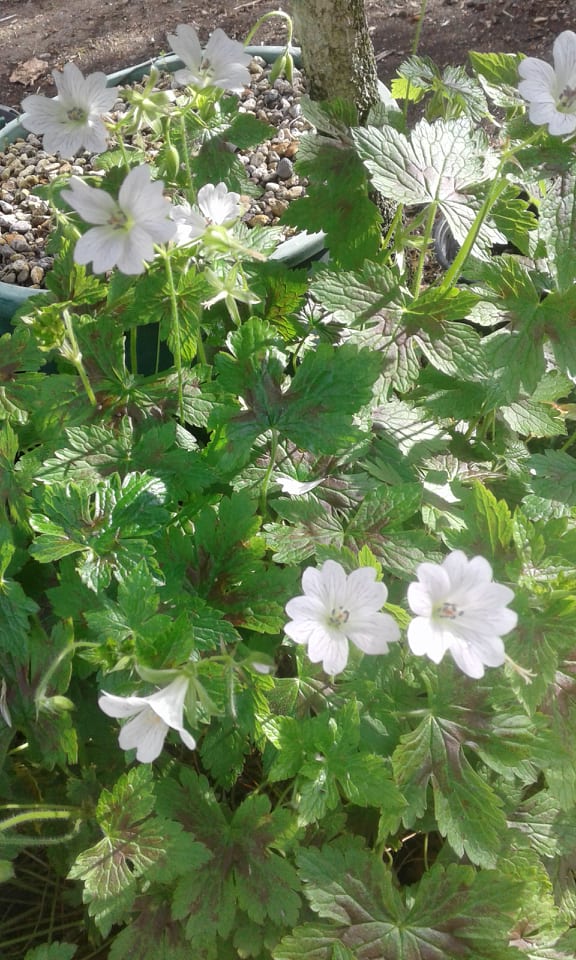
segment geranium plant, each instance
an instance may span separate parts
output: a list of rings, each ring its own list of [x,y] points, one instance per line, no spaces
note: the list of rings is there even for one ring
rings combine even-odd
[[[576,678],[576,467],[574,456],[576,357],[576,171],[571,63],[576,62],[576,35],[565,31],[555,43],[555,70],[518,55],[471,53],[471,68],[443,73],[427,58],[411,57],[363,126],[347,102],[302,103],[314,129],[301,143],[297,162],[309,188],[284,214],[284,227],[324,233],[326,254],[320,262],[290,270],[279,254],[281,227],[249,229],[241,219],[247,176],[231,145],[253,145],[270,133],[266,125],[239,110],[235,93],[249,78],[245,49],[217,29],[203,51],[191,26],[181,25],[168,38],[183,61],[173,88],[126,92],[127,112],[113,122],[102,78],[65,67],[55,102],[28,98],[26,124],[63,153],[103,146],[97,175],[53,185],[55,266],[45,295],[27,301],[0,344],[0,744],[2,752],[0,877],[8,906],[0,941],[3,957],[254,960],[461,960],[570,960],[576,949]],[[49,906],[26,927],[22,904],[31,891]],[[398,204],[394,220],[383,225],[377,194]],[[442,270],[432,254],[450,238]]]

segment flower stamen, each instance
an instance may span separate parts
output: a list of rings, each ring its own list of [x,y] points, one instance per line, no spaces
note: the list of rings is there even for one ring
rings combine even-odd
[[[328,618],[328,625],[331,627],[338,628],[349,621],[350,612],[341,606],[337,608],[333,607]]]
[[[557,108],[562,111],[571,112],[576,102],[576,88],[574,87],[566,86],[561,92],[557,100]]]
[[[80,107],[76,106],[68,110],[66,115],[69,120],[74,123],[85,123],[88,119],[88,115],[86,111]]]
[[[438,617],[453,620],[464,615],[464,610],[458,608],[453,602],[444,602],[438,609],[436,614]]]

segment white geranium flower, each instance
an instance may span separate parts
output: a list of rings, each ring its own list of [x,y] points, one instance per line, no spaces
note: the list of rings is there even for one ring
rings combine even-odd
[[[49,153],[71,158],[82,148],[92,153],[103,153],[107,148],[107,132],[101,117],[111,110],[117,97],[117,90],[106,87],[107,78],[103,72],[96,72],[85,77],[75,64],[69,63],[64,66],[63,72],[52,71],[58,94],[52,99],[37,95],[27,96],[21,104],[25,112],[21,120],[23,126],[32,132],[43,136],[43,148]]]
[[[240,217],[240,195],[228,190],[225,183],[221,182],[216,185],[206,184],[198,191],[196,209],[186,202],[172,208],[172,217],[176,224],[176,244],[183,245],[194,242],[200,239],[211,225],[228,225]]]
[[[250,54],[246,53],[243,44],[230,38],[219,27],[212,34],[203,52],[195,29],[188,25],[179,25],[176,30],[176,34],[168,34],[168,41],[172,49],[185,64],[186,68],[175,72],[174,77],[179,85],[192,85],[199,88],[214,87],[239,93],[251,82],[248,68],[251,58]]]
[[[529,119],[536,125],[547,124],[549,133],[555,135],[570,134],[576,130],[576,34],[568,29],[557,36],[553,46],[554,68],[548,63],[537,58],[528,57],[519,64],[519,73],[522,79],[518,86],[521,96],[529,102]]]
[[[121,697],[103,692],[99,699],[99,706],[109,717],[124,718],[133,717],[130,721],[122,727],[119,737],[119,745],[123,750],[136,749],[136,756],[139,761],[147,763],[154,761],[161,753],[166,736],[170,728],[177,731],[183,743],[190,749],[194,749],[197,741],[183,728],[183,717],[184,703],[189,684],[189,678],[180,675],[169,685],[146,697],[133,696]]]
[[[144,164],[130,170],[120,189],[117,201],[104,190],[93,188],[77,177],[71,177],[69,190],[62,190],[62,196],[70,206],[74,208],[86,222],[98,225],[85,233],[77,242],[74,254],[75,262],[82,264],[93,263],[94,273],[106,272],[116,266],[122,273],[131,275],[141,273],[145,267],[145,262],[154,259],[154,244],[170,240],[176,232],[176,226],[170,218],[170,203],[163,197],[163,181],[150,182],[150,169]]]
[[[507,658],[501,637],[516,626],[517,614],[506,607],[514,597],[513,590],[492,581],[492,569],[488,561],[478,555],[469,561],[462,551],[453,551],[440,565],[429,563],[420,564],[417,569],[418,582],[411,583],[408,589],[408,602],[416,617],[408,626],[408,641],[413,654],[427,656],[436,663],[440,662],[448,649],[461,670],[471,678],[481,678],[484,674],[484,666],[501,666]]]
[[[376,573],[372,567],[362,567],[347,575],[339,563],[328,559],[319,569],[310,567],[305,570],[302,579],[303,595],[289,600],[285,609],[291,620],[284,628],[287,635],[295,642],[307,645],[309,658],[314,663],[322,661],[324,669],[328,674],[334,675],[343,671],[347,664],[350,641],[366,654],[387,654],[389,643],[397,641],[400,635],[399,628],[391,616],[380,611],[387,597],[387,588],[383,583],[375,581]]]

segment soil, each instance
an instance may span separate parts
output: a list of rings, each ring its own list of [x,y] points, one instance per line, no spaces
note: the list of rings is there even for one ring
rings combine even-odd
[[[113,0],[0,0],[0,103],[19,109],[21,99],[32,92],[54,93],[51,71],[74,60],[85,73],[99,69],[109,73],[166,51],[166,34],[182,23],[193,23],[204,40],[217,25],[231,36],[243,40],[254,23],[265,12],[280,8],[290,12],[290,0],[275,2],[262,0]],[[428,0],[418,52],[432,57],[439,65],[465,64],[468,50],[515,52],[549,58],[555,35],[576,25],[576,0]],[[419,18],[421,0],[365,0],[381,80],[389,81],[401,61],[410,53]],[[285,33],[280,17],[263,25],[255,39],[256,43],[282,42]]]

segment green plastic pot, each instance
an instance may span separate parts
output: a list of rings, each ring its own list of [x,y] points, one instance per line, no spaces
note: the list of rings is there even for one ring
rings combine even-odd
[[[324,235],[320,233],[309,235],[305,233],[290,239],[279,246],[274,255],[274,259],[284,261],[291,267],[301,265],[322,255]],[[0,282],[0,334],[11,331],[10,319],[26,300],[33,296],[42,295],[45,291],[34,288]],[[183,63],[175,54],[153,60],[150,60],[108,75],[107,85],[111,86],[138,81],[150,72],[151,67],[172,72],[183,67]],[[0,153],[9,143],[28,134],[17,118],[6,125],[0,132]],[[254,56],[259,56],[267,62],[273,62],[286,48],[278,46],[249,46],[246,50]],[[300,50],[294,47],[291,52],[296,65],[300,65]]]

